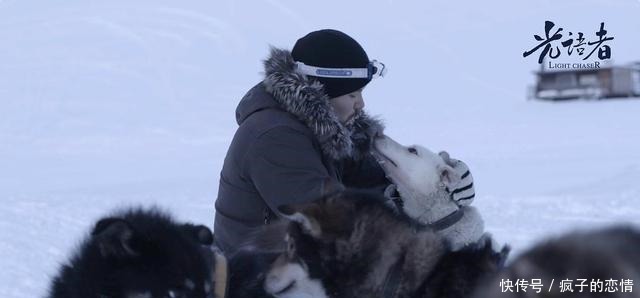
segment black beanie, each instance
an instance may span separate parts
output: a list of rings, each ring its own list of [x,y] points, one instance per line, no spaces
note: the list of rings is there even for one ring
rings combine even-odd
[[[293,48],[291,53],[294,60],[311,66],[331,68],[366,68],[369,62],[369,58],[364,50],[357,41],[344,33],[336,30],[327,29],[312,32],[297,40]],[[363,87],[371,80],[367,78],[328,78],[311,76],[323,84],[325,91],[330,98],[333,98],[353,92]]]

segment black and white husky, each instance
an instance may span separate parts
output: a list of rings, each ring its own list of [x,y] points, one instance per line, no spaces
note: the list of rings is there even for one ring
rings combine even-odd
[[[311,297],[315,298],[366,297],[467,297],[479,281],[497,270],[506,257],[508,247],[498,253],[494,252],[489,238],[456,251],[451,251],[442,237],[430,229],[418,229],[405,217],[389,208],[384,197],[361,191],[345,191],[305,204],[282,206],[279,211],[290,220],[285,239],[286,249],[271,266],[264,280],[264,288],[275,297]]]
[[[72,256],[68,263],[62,266],[58,274],[52,282],[49,298],[215,298],[215,288],[214,277],[216,254],[212,249],[213,236],[207,226],[179,223],[170,218],[167,214],[155,209],[131,209],[115,213],[98,221],[89,235]]]
[[[475,195],[469,171],[465,164],[460,161],[449,158],[448,154],[444,152],[437,154],[422,146],[403,146],[387,136],[378,136],[374,142],[374,152],[388,177],[394,184],[399,194],[397,208],[414,220],[423,225],[429,226],[437,231],[450,243],[452,249],[456,250],[480,240],[484,233],[484,223],[477,209],[470,205]]]
[[[238,249],[229,259],[229,270],[230,274],[228,294],[226,298],[298,298],[326,297],[321,282],[321,277],[302,262],[294,261],[286,257],[286,237],[289,226],[289,221],[279,221],[263,227],[258,231],[248,236]]]

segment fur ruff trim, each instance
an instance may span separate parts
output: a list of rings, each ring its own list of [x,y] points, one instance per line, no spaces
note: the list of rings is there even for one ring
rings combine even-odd
[[[334,160],[339,160],[347,158],[359,159],[371,149],[371,142],[376,133],[381,133],[384,127],[380,120],[367,115],[364,111],[360,111],[351,124],[345,125],[340,122],[321,83],[313,78],[299,73],[295,71],[295,62],[289,51],[272,47],[270,55],[264,62],[265,70],[265,77],[263,83],[267,92],[272,95],[281,108],[294,115],[312,130],[320,144],[324,154]]]

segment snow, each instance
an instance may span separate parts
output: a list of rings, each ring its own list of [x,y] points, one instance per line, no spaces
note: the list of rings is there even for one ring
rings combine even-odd
[[[476,205],[484,216],[487,228],[501,243],[510,243],[517,253],[543,238],[569,230],[593,228],[620,223],[640,224],[640,140],[638,131],[640,100],[572,101],[557,103],[526,100],[526,86],[532,84],[537,57],[522,58],[522,53],[534,46],[533,34],[543,34],[544,20],[593,36],[602,20],[616,40],[612,44],[613,56],[620,64],[640,59],[637,55],[640,1],[516,1],[354,2],[325,1],[312,4],[280,0],[260,2],[187,0],[176,2],[166,0],[112,1],[0,0],[0,255],[4,269],[0,274],[0,297],[44,297],[51,278],[96,219],[121,206],[158,204],[180,219],[212,226],[219,171],[235,128],[235,106],[243,94],[261,78],[261,60],[268,54],[268,44],[290,48],[297,38],[314,29],[331,27],[343,30],[361,42],[371,56],[391,67],[387,77],[372,82],[364,92],[368,111],[387,120],[387,134],[404,143],[418,143],[437,151],[444,149],[470,166],[476,180]]]

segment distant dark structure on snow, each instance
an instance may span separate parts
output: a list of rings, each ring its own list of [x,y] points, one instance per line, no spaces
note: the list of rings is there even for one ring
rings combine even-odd
[[[640,97],[640,61],[626,65],[605,65],[599,68],[579,68],[577,69],[567,68],[559,70],[542,69],[534,73],[536,76],[536,84],[529,89],[528,97],[543,100],[590,99],[598,99],[628,97]]]

